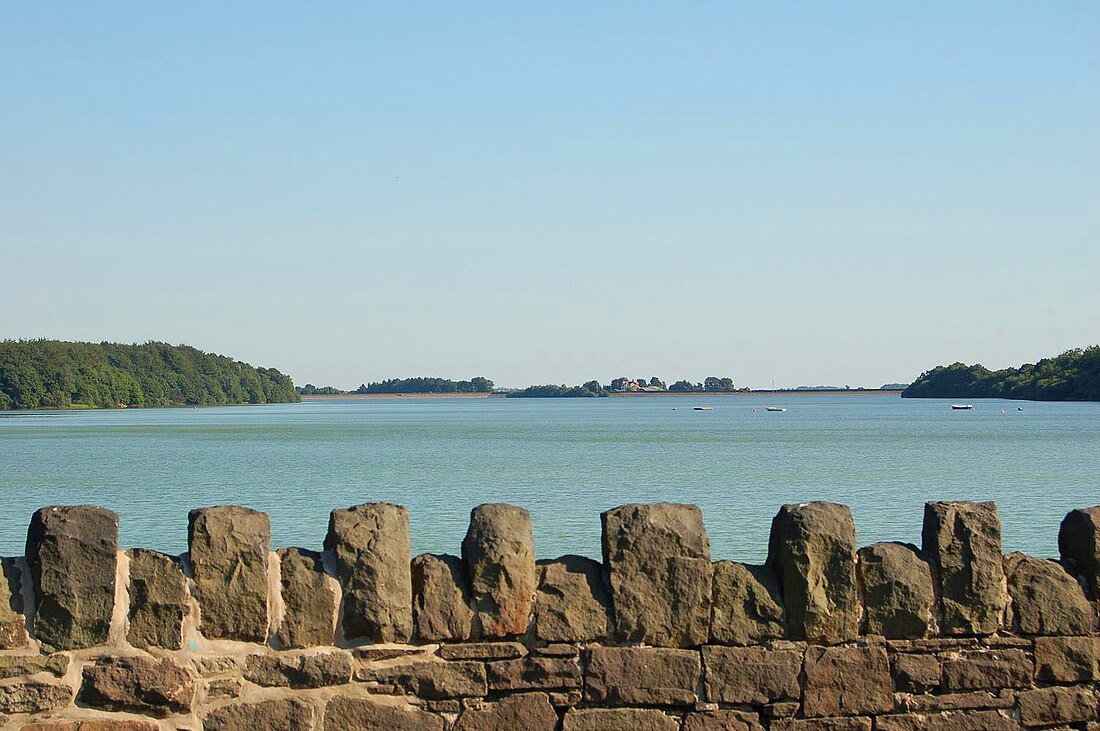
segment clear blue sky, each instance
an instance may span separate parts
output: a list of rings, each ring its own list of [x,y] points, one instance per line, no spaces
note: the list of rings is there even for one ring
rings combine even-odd
[[[288,4],[13,3],[0,21],[0,337],[184,342],[290,372],[296,382],[346,386],[396,375],[486,376],[506,386],[655,374],[670,379],[731,375],[739,385],[878,384],[914,378],[924,367],[959,360],[1003,367],[1100,340],[1100,2],[763,4],[713,3],[408,3]]]

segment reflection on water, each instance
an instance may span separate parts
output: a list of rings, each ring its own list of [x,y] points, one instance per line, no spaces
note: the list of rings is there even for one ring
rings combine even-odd
[[[698,503],[703,509],[715,558],[762,561],[771,519],[781,503],[825,498],[852,506],[861,544],[886,539],[919,543],[923,501],[934,499],[994,499],[1000,505],[1006,549],[1055,556],[1058,523],[1068,509],[1100,503],[1100,404],[1052,404],[978,401],[970,412],[951,411],[948,402],[904,400],[888,396],[798,395],[785,399],[786,414],[764,411],[777,397],[708,397],[702,394],[678,398],[543,400],[519,399],[350,401],[245,407],[77,412],[0,413],[0,482],[5,508],[0,515],[0,554],[21,555],[30,513],[44,504],[100,504],[120,512],[123,545],[183,552],[189,508],[236,502],[271,514],[274,546],[320,547],[331,508],[384,499],[409,506],[414,551],[458,552],[471,507],[482,502],[511,502],[531,509],[539,557],[573,553],[599,557],[600,511],[626,502],[669,501]]]

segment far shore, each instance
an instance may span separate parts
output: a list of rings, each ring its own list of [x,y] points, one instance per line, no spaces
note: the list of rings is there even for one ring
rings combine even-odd
[[[639,397],[643,398],[658,397],[748,397],[771,396],[775,397],[821,395],[870,395],[899,396],[902,390],[856,389],[839,389],[835,390],[762,390],[726,392],[702,391],[620,392],[609,393],[609,398]],[[369,394],[350,393],[346,394],[301,395],[301,402],[353,400],[392,400],[402,398],[425,399],[481,399],[506,397],[505,393],[417,393],[395,394]]]

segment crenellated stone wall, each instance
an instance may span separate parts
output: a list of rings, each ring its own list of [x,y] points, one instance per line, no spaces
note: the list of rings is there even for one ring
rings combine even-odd
[[[117,515],[91,506],[46,507],[31,517],[25,557],[4,559],[0,593],[0,725],[37,731],[111,731],[281,729],[412,731],[954,731],[1045,728],[1100,731],[1097,608],[1100,585],[1100,507],[1071,511],[1060,526],[1060,561],[1002,553],[999,517],[993,503],[928,503],[923,518],[922,546],[883,542],[858,549],[851,511],[839,504],[813,502],[782,506],[774,520],[764,565],[713,560],[702,514],[695,505],[624,504],[602,514],[603,561],[578,556],[536,561],[530,516],[523,508],[492,503],[474,509],[459,555],[412,555],[407,510],[378,502],[333,511],[322,553],[294,547],[271,551],[268,516],[243,507],[219,506],[190,512],[188,553],[178,558],[146,549],[119,550]]]

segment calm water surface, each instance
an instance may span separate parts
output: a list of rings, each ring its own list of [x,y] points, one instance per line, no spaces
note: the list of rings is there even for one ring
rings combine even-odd
[[[765,555],[770,520],[782,503],[824,499],[851,505],[861,544],[882,540],[919,541],[923,502],[936,499],[995,499],[1001,509],[1005,549],[1055,557],[1058,522],[1070,508],[1100,504],[1100,405],[976,401],[974,412],[952,412],[945,401],[907,400],[889,396],[801,395],[780,399],[787,413],[766,413],[760,397],[700,397],[550,400],[453,400],[333,401],[248,407],[78,412],[10,412],[0,415],[0,554],[22,555],[29,515],[42,505],[93,503],[120,513],[122,545],[183,552],[189,508],[235,502],[268,512],[272,521],[274,546],[321,547],[330,509],[368,501],[390,500],[409,507],[414,552],[458,552],[471,507],[483,502],[510,502],[530,509],[540,558],[575,552],[599,558],[600,511],[626,502],[675,501],[701,505],[715,557],[759,562]],[[692,411],[694,405],[713,405],[714,411]]]

